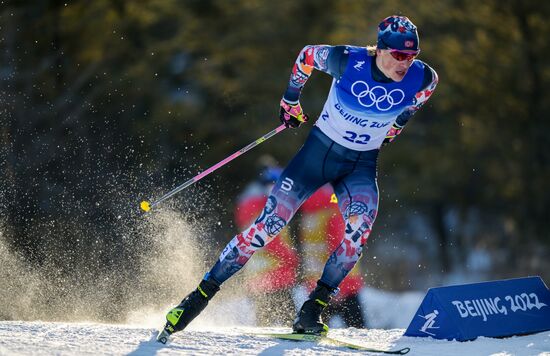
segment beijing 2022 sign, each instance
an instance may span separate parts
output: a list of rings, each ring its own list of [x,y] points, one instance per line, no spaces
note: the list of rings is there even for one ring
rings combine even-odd
[[[430,337],[442,339],[465,341],[474,339],[479,336],[498,337],[527,334],[550,330],[550,292],[540,277],[522,278],[433,288],[429,289],[423,301],[405,333],[405,336]]]

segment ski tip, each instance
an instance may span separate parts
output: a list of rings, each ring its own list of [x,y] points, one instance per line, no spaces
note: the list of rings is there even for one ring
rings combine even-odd
[[[410,348],[408,347],[404,347],[406,348],[403,348],[399,350],[397,350],[398,354],[403,355],[407,354],[410,350]]]
[[[170,335],[167,331],[163,329],[163,330],[160,331],[156,339],[158,343],[166,344]]]

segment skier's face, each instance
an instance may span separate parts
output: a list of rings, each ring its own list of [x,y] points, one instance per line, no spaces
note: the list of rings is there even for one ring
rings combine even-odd
[[[381,49],[377,49],[376,63],[378,67],[384,75],[396,82],[402,81],[412,64],[417,52],[411,51],[400,51]]]

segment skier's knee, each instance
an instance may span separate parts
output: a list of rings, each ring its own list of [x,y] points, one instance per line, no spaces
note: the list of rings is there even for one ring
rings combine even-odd
[[[362,248],[366,242],[371,231],[371,226],[366,220],[359,218],[362,222],[359,224],[353,224],[358,226],[354,227],[349,221],[346,225],[346,230],[345,239],[356,248]]]

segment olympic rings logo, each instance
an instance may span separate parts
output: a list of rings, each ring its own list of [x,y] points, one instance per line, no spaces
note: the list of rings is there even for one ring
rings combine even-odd
[[[399,104],[405,99],[405,93],[400,89],[394,89],[388,92],[383,86],[375,86],[371,88],[369,86],[365,81],[355,81],[351,87],[351,91],[358,101],[361,106],[369,108],[375,105],[378,110],[383,111],[388,111],[394,106]],[[358,90],[364,86],[364,90],[358,91]],[[355,88],[360,85],[359,89]]]

